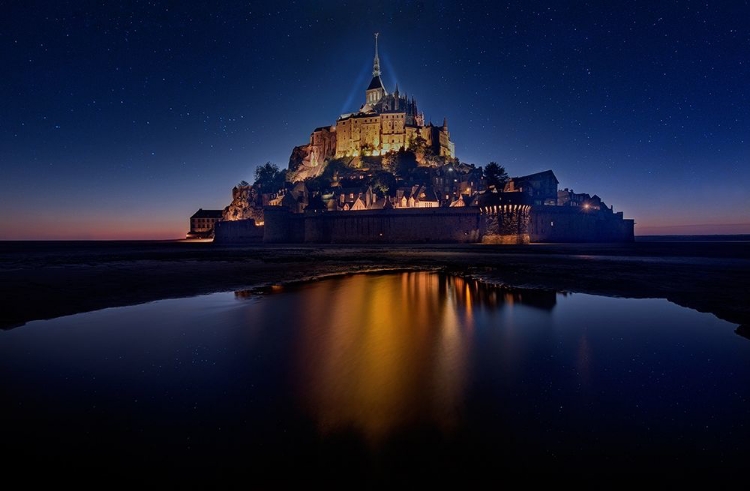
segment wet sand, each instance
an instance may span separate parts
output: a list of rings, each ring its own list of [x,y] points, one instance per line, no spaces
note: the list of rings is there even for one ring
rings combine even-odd
[[[3,300],[0,328],[7,329],[38,319],[46,319],[104,308],[130,305],[167,298],[184,297],[222,291],[246,290],[273,284],[307,280],[330,275],[379,270],[439,270],[512,286],[636,298],[664,298],[682,306],[713,314],[739,326],[738,333],[747,332],[750,325],[750,242],[662,242],[651,241],[628,244],[536,244],[524,246],[452,245],[285,245],[217,246],[211,243],[169,242],[0,242],[0,294]]]

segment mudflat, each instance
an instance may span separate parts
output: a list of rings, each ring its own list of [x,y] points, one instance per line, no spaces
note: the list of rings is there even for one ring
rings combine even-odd
[[[0,314],[0,328],[18,327],[32,320],[45,319],[104,308],[130,305],[167,298],[185,297],[221,291],[251,290],[273,284],[311,280],[332,275],[388,270],[438,270],[514,287],[536,288],[634,298],[664,298],[682,306],[710,313],[738,325],[738,333],[746,333],[750,324],[750,241],[639,241],[627,244],[536,244],[519,246],[470,244],[462,245],[427,244],[373,245],[268,245],[219,246],[214,244],[179,241],[121,242],[0,242],[0,295],[4,302]]]

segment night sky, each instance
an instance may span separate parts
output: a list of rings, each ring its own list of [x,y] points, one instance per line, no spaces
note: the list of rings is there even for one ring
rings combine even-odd
[[[219,210],[231,202],[231,188],[241,180],[253,181],[255,166],[270,161],[285,169],[293,146],[306,143],[313,128],[333,124],[341,113],[355,111],[362,104],[372,68],[374,31],[379,31],[380,57],[385,87],[414,95],[427,119],[439,124],[446,116],[460,161],[481,165],[496,160],[513,176],[553,169],[563,188],[595,194],[636,222],[636,234],[685,233],[750,233],[750,7],[747,2],[636,1],[618,2],[374,2],[223,2],[220,6],[188,1],[0,1],[0,90],[0,239],[110,239],[181,238],[188,231],[188,217],[199,208]]]

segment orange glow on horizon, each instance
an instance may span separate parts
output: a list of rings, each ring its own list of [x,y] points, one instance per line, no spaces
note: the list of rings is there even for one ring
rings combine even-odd
[[[152,217],[135,217],[131,219],[113,219],[96,217],[91,219],[72,219],[65,221],[57,220],[47,217],[41,217],[37,222],[17,222],[6,218],[0,220],[0,240],[179,240],[184,239],[189,229],[189,214],[180,223],[172,219],[156,219]]]
[[[642,221],[636,220],[635,231],[635,236],[650,235],[733,235],[750,234],[750,223],[745,223],[723,224],[719,223],[713,224],[708,223],[700,224],[675,224],[674,222]]]

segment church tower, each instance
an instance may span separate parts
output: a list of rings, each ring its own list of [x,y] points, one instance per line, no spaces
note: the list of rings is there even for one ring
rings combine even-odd
[[[373,77],[366,91],[366,104],[374,105],[386,95],[387,95],[381,79],[380,65],[378,53],[378,46],[377,42],[379,33],[375,33],[375,55],[373,65]]]

